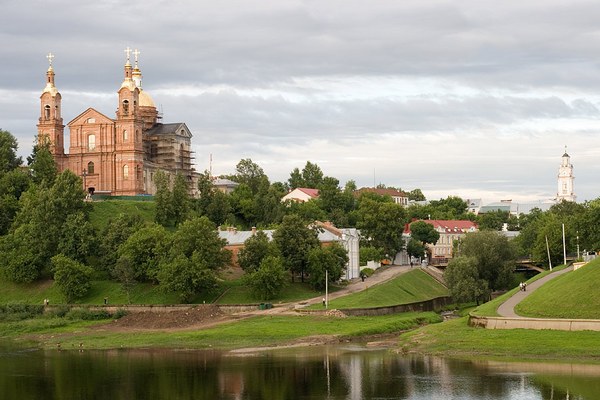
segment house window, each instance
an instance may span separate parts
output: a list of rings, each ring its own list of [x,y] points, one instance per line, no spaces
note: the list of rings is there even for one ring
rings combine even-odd
[[[95,135],[92,134],[88,136],[88,151],[94,151],[96,146],[95,141]]]
[[[129,169],[128,165],[124,165],[123,168],[123,179],[128,179],[129,175]]]
[[[93,162],[89,162],[87,165],[87,173],[90,174],[94,174],[94,164]]]
[[[127,141],[128,139],[128,132],[129,131],[125,130],[123,132],[123,141]]]

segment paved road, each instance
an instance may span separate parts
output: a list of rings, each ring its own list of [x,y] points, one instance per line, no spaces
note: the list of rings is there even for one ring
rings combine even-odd
[[[497,311],[500,316],[504,317],[519,318],[523,318],[515,313],[515,306],[528,296],[535,290],[550,280],[556,278],[556,277],[573,270],[572,266],[565,269],[559,271],[553,272],[538,280],[532,283],[527,285],[527,290],[518,292],[498,307]]]

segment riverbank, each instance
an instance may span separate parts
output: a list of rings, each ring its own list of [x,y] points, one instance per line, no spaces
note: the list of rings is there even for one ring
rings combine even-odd
[[[468,316],[438,324],[426,326],[400,335],[398,343],[398,353],[414,353],[448,357],[475,359],[499,359],[507,361],[515,360],[524,361],[550,361],[580,363],[600,363],[600,336],[597,332],[585,331],[572,332],[562,331],[515,329],[511,330],[491,330],[468,326]]]

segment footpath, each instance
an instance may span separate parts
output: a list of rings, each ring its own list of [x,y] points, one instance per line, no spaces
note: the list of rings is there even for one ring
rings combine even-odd
[[[528,285],[526,291],[519,291],[502,304],[496,309],[500,317],[490,317],[470,315],[469,322],[471,326],[483,327],[487,329],[529,329],[540,330],[545,329],[552,330],[575,331],[587,330],[594,331],[600,331],[600,320],[572,319],[546,318],[534,318],[519,316],[515,311],[515,306],[537,289],[550,280],[573,270],[573,266],[565,269],[551,273],[544,277]]]

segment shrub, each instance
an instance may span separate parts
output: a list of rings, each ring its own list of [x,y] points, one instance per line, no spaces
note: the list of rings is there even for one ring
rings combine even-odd
[[[73,308],[64,316],[68,319],[75,320],[97,320],[110,319],[111,315],[108,311],[104,310],[90,310],[89,308],[85,308],[77,307],[78,308]]]

